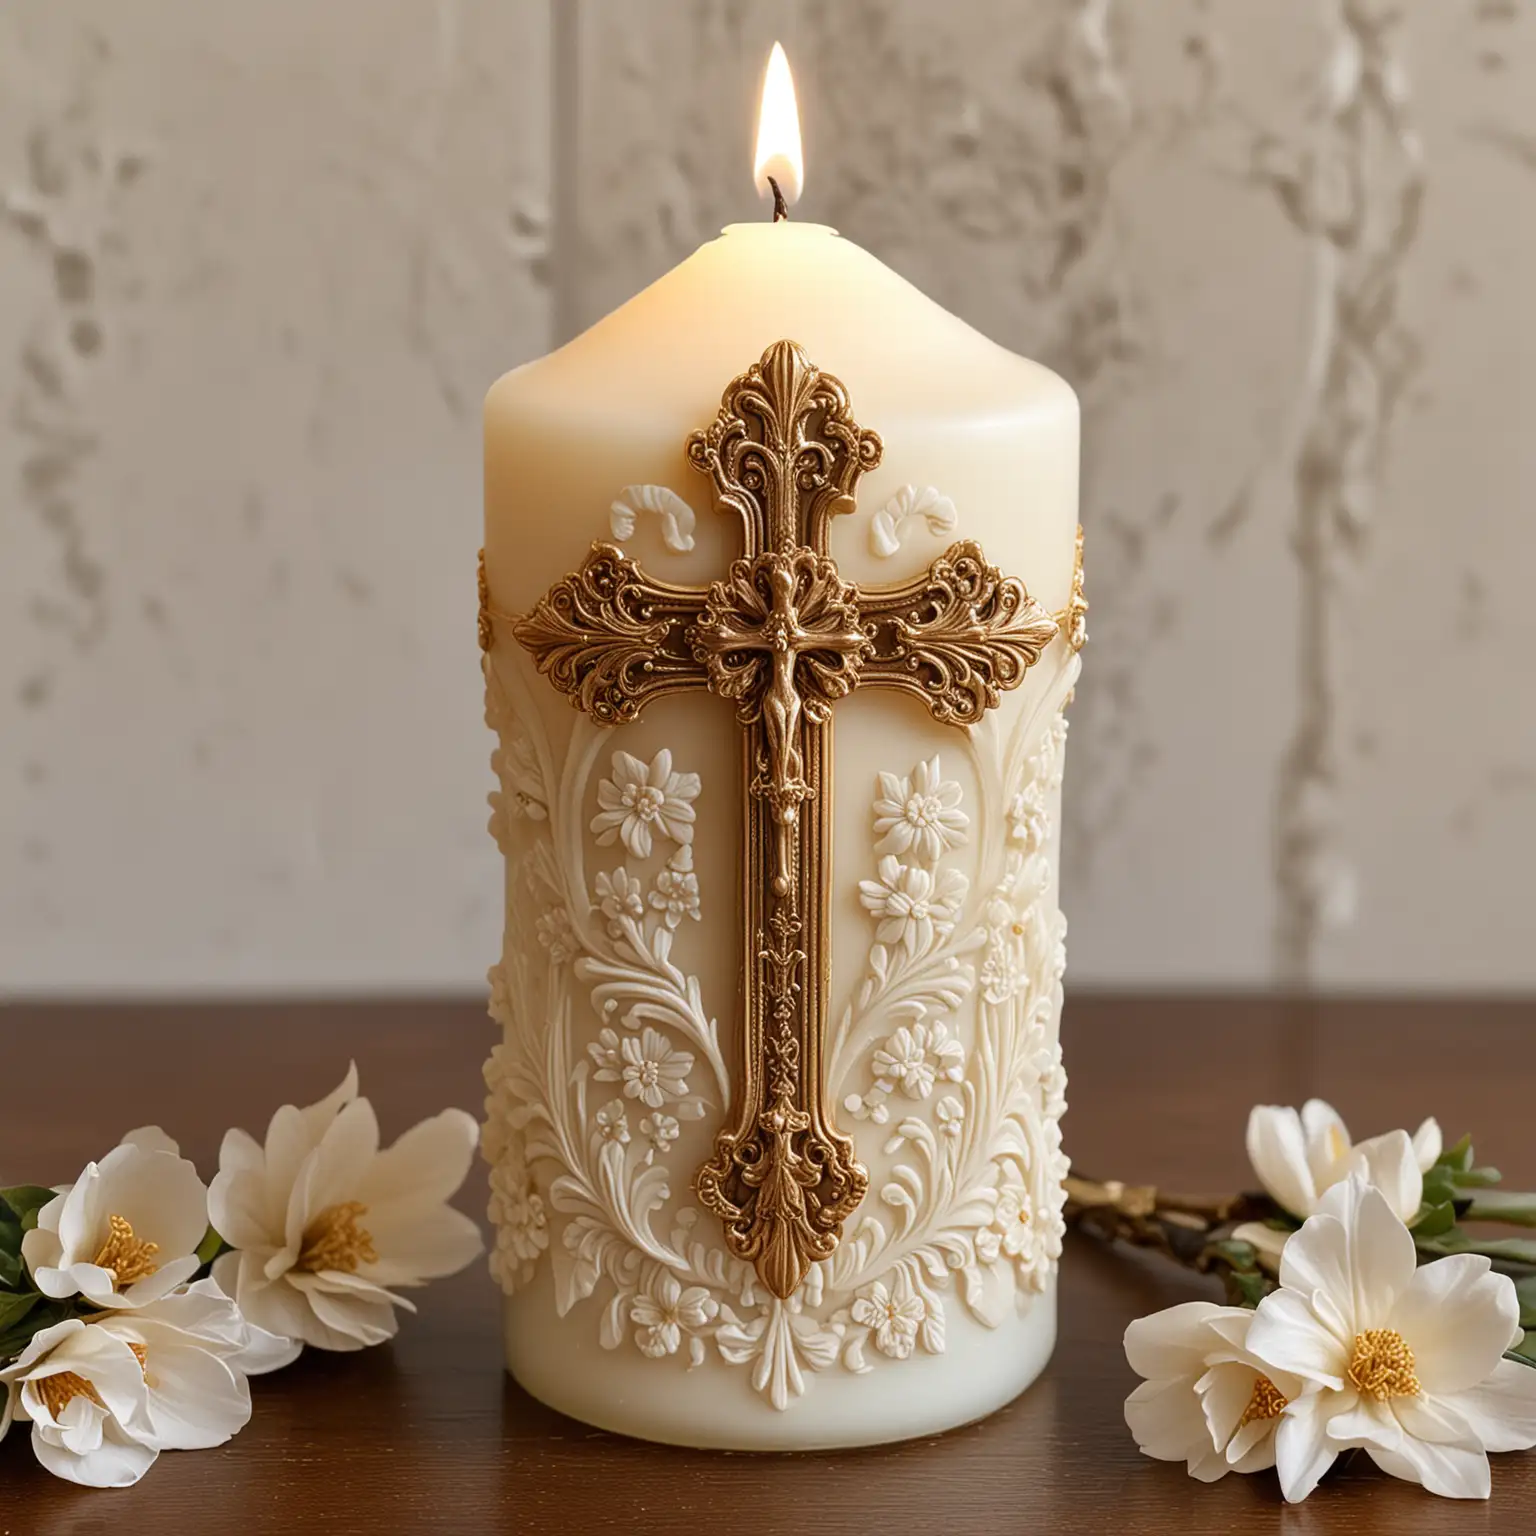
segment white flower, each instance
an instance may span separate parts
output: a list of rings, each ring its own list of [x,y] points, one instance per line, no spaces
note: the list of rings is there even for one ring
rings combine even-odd
[[[1266,1367],[1294,1373],[1311,1387],[1289,1404],[1277,1440],[1277,1466],[1286,1499],[1305,1499],[1341,1450],[1361,1446],[1382,1470],[1448,1497],[1487,1498],[1491,1486],[1487,1453],[1536,1446],[1536,1371],[1502,1356],[1522,1336],[1515,1285],[1480,1255],[1459,1254],[1417,1267],[1414,1239],[1381,1192],[1356,1174],[1324,1193],[1317,1213],[1285,1245],[1278,1289],[1259,1304],[1246,1346]]]
[[[875,1051],[872,1061],[873,1071],[881,1086],[889,1093],[896,1085],[910,1099],[926,1099],[932,1092],[936,1081],[960,1082],[964,1073],[964,1052],[960,1042],[952,1037],[941,1020],[932,1023],[922,1022],[899,1028]]]
[[[1251,1112],[1247,1130],[1247,1149],[1255,1172],[1268,1194],[1285,1210],[1302,1219],[1314,1214],[1327,1190],[1355,1174],[1380,1190],[1400,1219],[1407,1223],[1416,1216],[1422,1199],[1423,1175],[1441,1155],[1442,1137],[1436,1120],[1426,1119],[1410,1141],[1406,1131],[1394,1131],[1354,1144],[1339,1114],[1324,1101],[1310,1099],[1299,1113],[1291,1107],[1257,1105]],[[1252,1243],[1272,1268],[1289,1235],[1260,1223],[1246,1223],[1232,1233],[1236,1239]]]
[[[669,860],[667,866],[657,874],[655,886],[649,898],[652,907],[664,913],[664,920],[669,928],[676,929],[684,917],[701,920],[700,895],[697,877],[693,870],[692,848],[684,845]]]
[[[964,1119],[964,1107],[960,1099],[952,1095],[947,1095],[937,1103],[935,1115],[941,1134],[950,1138],[958,1138],[963,1127]]]
[[[1134,1321],[1126,1331],[1123,1344],[1132,1369],[1145,1379],[1125,1402],[1125,1418],[1142,1452],[1156,1459],[1186,1462],[1190,1474],[1203,1482],[1215,1481],[1230,1471],[1253,1472],[1275,1465],[1277,1433],[1293,1434],[1282,1414],[1287,1402],[1302,1394],[1302,1382],[1294,1376],[1267,1366],[1252,1355],[1245,1344],[1254,1314],[1249,1310],[1194,1300]]]
[[[631,854],[640,859],[651,855],[653,832],[681,844],[692,843],[695,815],[692,802],[700,792],[700,776],[673,772],[671,751],[662,748],[648,766],[626,752],[616,751],[612,757],[613,777],[600,780],[598,791],[600,811],[590,824],[599,845],[608,845],[620,839]]]
[[[945,851],[965,842],[969,819],[959,808],[962,793],[959,784],[942,778],[938,754],[917,766],[911,779],[884,772],[879,773],[880,794],[874,803],[875,833],[880,839],[875,850],[881,854],[904,854],[915,847],[919,858],[929,863],[936,862]]]
[[[597,1069],[594,1074],[595,1081],[621,1081],[623,1062],[618,1034],[613,1028],[605,1027],[600,1031],[598,1042],[588,1043],[587,1050]]]
[[[148,1392],[143,1364],[126,1341],[106,1329],[74,1317],[37,1332],[21,1355],[0,1377],[15,1394],[7,1402],[20,1419],[33,1422],[33,1450],[39,1462],[52,1474],[91,1487],[124,1487],[137,1482],[157,1459],[158,1450],[148,1442]]]
[[[638,1099],[653,1110],[688,1094],[687,1074],[693,1069],[694,1059],[690,1053],[675,1050],[663,1034],[648,1025],[639,1036],[629,1035],[621,1043],[623,1091],[626,1097]]]
[[[567,909],[562,905],[549,907],[536,921],[536,934],[539,941],[548,952],[552,963],[558,965],[563,964],[575,958],[580,952],[580,945]]]
[[[1026,853],[1034,853],[1042,846],[1049,832],[1049,826],[1044,799],[1045,785],[1037,781],[1013,797],[1008,808],[1009,835],[1011,839],[1021,844]]]
[[[976,1250],[985,1261],[993,1262],[1002,1254],[1028,1269],[1036,1263],[1039,1246],[1035,1212],[1029,1194],[1022,1186],[1009,1184],[999,1192],[991,1224],[977,1233]]]
[[[877,1280],[858,1294],[850,1308],[853,1322],[871,1329],[876,1346],[881,1352],[894,1359],[907,1359],[912,1354],[918,1331],[925,1318],[925,1309],[921,1300],[900,1280],[891,1289]]]
[[[650,1141],[654,1154],[665,1155],[680,1136],[680,1125],[677,1119],[665,1113],[658,1112],[653,1115],[643,1118],[640,1124],[641,1133]]]
[[[82,1295],[97,1308],[137,1308],[158,1300],[190,1279],[200,1265],[195,1253],[208,1228],[208,1195],[192,1163],[180,1157],[177,1147],[157,1127],[132,1132],[99,1163],[88,1164],[81,1177],[39,1210],[37,1227],[22,1238],[22,1254],[39,1290],[51,1299]]]
[[[34,1453],[50,1473],[87,1486],[126,1486],[137,1481],[163,1450],[203,1449],[223,1444],[248,1422],[252,1406],[246,1376],[286,1364],[297,1351],[287,1343],[251,1326],[212,1280],[133,1309],[118,1309],[91,1322],[72,1318],[40,1331],[0,1379],[15,1395],[13,1405],[19,1416],[32,1422]]]
[[[645,912],[645,898],[642,883],[621,866],[611,872],[599,872],[594,882],[600,910],[607,920],[607,931],[612,938],[623,937],[625,920],[637,923],[643,919]]]
[[[492,768],[498,778],[500,788],[490,793],[487,799],[493,810],[492,833],[496,833],[496,819],[503,816],[508,820],[526,819],[536,821],[547,820],[546,794],[531,742],[526,736],[517,733],[503,746],[498,746],[492,753]]]
[[[880,943],[902,944],[910,955],[930,947],[936,935],[951,932],[968,884],[965,877],[953,869],[934,872],[919,867],[902,865],[894,855],[887,855],[878,863],[878,881],[860,881],[860,900],[868,912],[880,919],[875,935]]]
[[[621,1145],[628,1144],[631,1138],[624,1101],[620,1099],[614,1099],[597,1111],[595,1118],[599,1139],[606,1142],[614,1142]]]
[[[323,1101],[303,1109],[286,1104],[272,1116],[264,1147],[240,1129],[226,1133],[209,1199],[213,1225],[235,1250],[215,1261],[214,1276],[250,1321],[274,1334],[325,1349],[354,1350],[393,1336],[399,1326],[394,1307],[414,1308],[388,1288],[414,1286],[461,1269],[482,1250],[477,1224],[446,1204],[465,1178],[479,1136],[474,1120],[461,1110],[447,1110],[413,1127],[381,1153],[376,1116],[369,1101],[358,1097],[355,1065],[338,1088]]]
[[[510,1143],[502,1157],[491,1167],[489,1214],[496,1227],[496,1247],[491,1257],[490,1266],[493,1277],[503,1289],[510,1290],[527,1277],[534,1262],[549,1245],[548,1221],[543,1199],[535,1190],[519,1143]]]
[[[630,1318],[637,1326],[635,1340],[642,1353],[654,1359],[677,1352],[684,1336],[707,1326],[719,1313],[719,1304],[703,1286],[683,1287],[675,1275],[659,1267],[646,1286],[631,1302]]]

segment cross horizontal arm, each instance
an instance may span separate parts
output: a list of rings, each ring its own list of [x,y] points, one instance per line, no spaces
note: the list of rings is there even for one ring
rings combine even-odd
[[[860,590],[859,605],[865,629],[875,647],[863,661],[859,685],[897,687],[918,695],[939,722],[965,726],[978,724],[985,712],[999,704],[1001,692],[1015,688],[1058,632],[1058,624],[1029,593],[1020,579],[1002,575],[973,540],[955,543],[921,575],[902,586]]]
[[[707,670],[694,654],[687,633],[703,608],[707,591],[652,580],[615,545],[595,542],[581,569],[554,585],[528,614],[513,622],[513,635],[530,652],[540,672],[579,709],[606,725],[636,720],[648,701],[673,692],[707,688]]]

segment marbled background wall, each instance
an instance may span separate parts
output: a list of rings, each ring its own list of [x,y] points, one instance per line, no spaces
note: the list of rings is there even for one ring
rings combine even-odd
[[[757,77],[771,37],[782,35],[798,75],[810,164],[803,216],[836,224],[988,333],[1057,367],[1083,397],[1092,645],[1073,723],[1067,896],[1077,983],[1512,989],[1536,988],[1529,873],[1536,867],[1536,431],[1536,7],[1525,0],[842,0],[553,0],[10,0],[0,16],[0,986],[16,992],[469,989],[496,951],[498,870],[481,809],[488,781],[473,630],[480,396],[491,377],[588,323],[753,205],[747,165]]]

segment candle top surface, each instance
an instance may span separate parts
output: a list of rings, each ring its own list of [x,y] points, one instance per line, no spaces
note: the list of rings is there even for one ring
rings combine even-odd
[[[1078,411],[1072,388],[1048,368],[1006,350],[942,307],[872,255],[825,225],[789,221],[736,224],[563,347],[502,377],[487,396],[488,418],[507,407],[520,414],[607,413],[621,419],[654,418],[658,423],[703,422],[711,416],[724,386],[779,339],[800,342],[815,363],[845,381],[864,420],[891,426],[912,418],[991,421],[1026,417],[1036,421]]]

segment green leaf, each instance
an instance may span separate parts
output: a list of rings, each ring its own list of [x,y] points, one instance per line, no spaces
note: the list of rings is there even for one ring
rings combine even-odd
[[[208,1265],[226,1249],[224,1241],[218,1232],[210,1224],[202,1241],[195,1252],[201,1266]]]
[[[14,1214],[19,1221],[23,1232],[32,1230],[36,1225],[38,1211],[56,1197],[54,1191],[37,1186],[22,1185],[0,1190],[0,1199]]]
[[[1519,1323],[1522,1327],[1528,1329],[1536,1329],[1536,1276],[1526,1276],[1514,1282],[1520,1309]]]
[[[1232,1270],[1226,1276],[1228,1295],[1240,1305],[1256,1308],[1266,1295],[1276,1288],[1275,1281],[1258,1270]]]
[[[1416,1240],[1436,1238],[1448,1233],[1456,1226],[1457,1215],[1454,1203],[1447,1201],[1442,1203],[1424,1204],[1411,1224]]]
[[[37,1334],[72,1315],[70,1304],[44,1300],[33,1296],[33,1302],[39,1302],[14,1326],[0,1331],[0,1361],[6,1361],[20,1354]]]
[[[0,1334],[8,1333],[17,1326],[42,1299],[37,1292],[19,1294],[0,1294]]]
[[[1520,1341],[1506,1352],[1506,1358],[1514,1359],[1523,1364],[1536,1367],[1536,1330],[1527,1330]]]
[[[1229,1239],[1212,1242],[1206,1246],[1205,1253],[1221,1260],[1236,1270],[1248,1271],[1256,1269],[1258,1264],[1258,1255],[1253,1245],[1245,1241]]]
[[[1536,1226],[1536,1193],[1514,1191],[1486,1190],[1475,1197],[1466,1213],[1466,1219],[1492,1221],[1521,1226]]]
[[[0,1251],[0,1286],[13,1291],[20,1289],[26,1266],[18,1254]]]
[[[1465,1173],[1473,1167],[1475,1159],[1470,1133],[1463,1136],[1454,1146],[1444,1149],[1436,1162],[1435,1167],[1443,1167],[1458,1173]]]
[[[1472,1189],[1498,1185],[1502,1180],[1502,1174],[1498,1168],[1489,1166],[1471,1168],[1454,1176],[1454,1183],[1458,1189]]]
[[[1484,1239],[1471,1236],[1457,1229],[1439,1238],[1428,1239],[1420,1244],[1421,1250],[1434,1256],[1468,1252],[1484,1255],[1495,1261],[1536,1267],[1536,1239],[1519,1238],[1497,1239]]]

